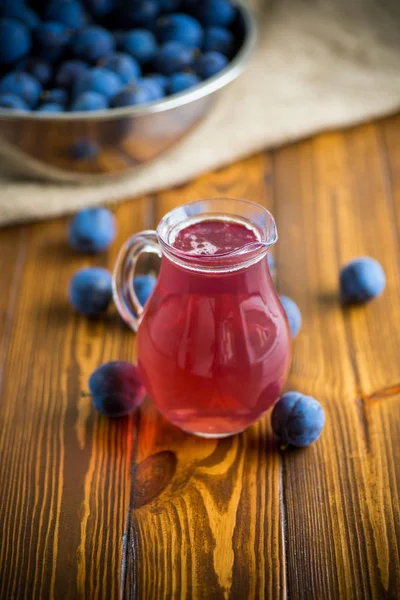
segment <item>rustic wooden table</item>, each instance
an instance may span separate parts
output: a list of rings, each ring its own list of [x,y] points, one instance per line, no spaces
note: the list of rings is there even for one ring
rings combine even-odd
[[[0,235],[1,292],[0,299],[0,361],[1,375],[0,432],[0,597],[6,599],[112,599],[120,596],[138,599],[339,599],[400,598],[400,276],[400,120],[399,116],[344,132],[330,133],[240,162],[179,189],[129,202],[116,209],[120,235],[108,254],[90,258],[73,255],[65,243],[66,219],[3,230]],[[148,400],[137,415],[112,422],[93,412],[90,399],[79,396],[93,368],[110,359],[135,360],[135,337],[114,313],[101,322],[89,322],[70,311],[66,291],[70,277],[80,266],[100,265],[112,268],[119,246],[133,232],[154,226],[168,209],[192,199],[222,195],[247,198],[267,206],[275,214],[281,238],[275,250],[278,290],[295,298],[303,312],[303,328],[294,345],[293,364],[288,386],[314,396],[324,404],[327,420],[322,438],[310,449],[281,452],[270,431],[269,414],[245,433],[230,439],[207,441],[186,435],[164,421]],[[338,270],[351,257],[365,254],[375,256],[384,266],[389,283],[382,297],[364,308],[343,310],[338,303]]]

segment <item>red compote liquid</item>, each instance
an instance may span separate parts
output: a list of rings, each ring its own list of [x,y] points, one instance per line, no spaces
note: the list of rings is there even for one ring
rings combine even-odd
[[[240,223],[221,220],[202,220],[186,227],[179,231],[172,243],[175,248],[191,255],[202,256],[217,256],[241,248],[247,244],[260,241],[254,230],[246,227]]]
[[[173,257],[163,256],[157,285],[146,308],[144,318],[138,331],[138,348],[139,366],[148,389],[159,410],[169,420],[185,430],[208,437],[222,437],[243,430],[256,420],[278,399],[287,375],[290,358],[290,337],[283,311],[271,280],[265,254],[256,263],[233,271],[214,272],[210,269],[201,270],[203,258],[209,266],[211,257],[221,256],[219,265],[231,251],[261,240],[259,234],[250,225],[218,217],[185,224],[176,232],[172,231],[169,240],[171,246],[187,256],[189,266],[191,257],[196,257],[197,270],[175,262]]]

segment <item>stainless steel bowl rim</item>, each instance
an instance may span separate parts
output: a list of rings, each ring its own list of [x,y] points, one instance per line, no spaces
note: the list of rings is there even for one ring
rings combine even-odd
[[[202,98],[220,89],[235,79],[243,70],[251,55],[257,40],[257,29],[254,16],[242,0],[233,0],[240,11],[245,24],[246,35],[241,48],[233,60],[221,72],[195,87],[165,99],[159,100],[142,106],[114,108],[99,111],[87,112],[44,113],[36,112],[12,112],[0,109],[0,118],[8,120],[66,121],[70,122],[112,119],[127,117],[148,115],[180,107]]]

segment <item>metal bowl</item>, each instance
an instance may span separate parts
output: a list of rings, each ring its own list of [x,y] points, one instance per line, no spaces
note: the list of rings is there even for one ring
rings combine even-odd
[[[223,71],[193,89],[144,106],[118,108],[103,111],[74,113],[13,113],[0,110],[0,153],[7,164],[22,175],[60,181],[79,182],[96,182],[112,177],[129,174],[136,168],[157,156],[178,142],[206,117],[224,87],[234,80],[243,70],[254,48],[256,39],[256,27],[254,18],[241,0],[237,0],[238,14],[235,25],[237,35],[241,41],[241,46],[235,57]]]

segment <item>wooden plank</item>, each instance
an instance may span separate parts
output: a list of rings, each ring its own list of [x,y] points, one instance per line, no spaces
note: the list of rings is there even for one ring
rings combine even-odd
[[[278,250],[278,281],[280,290],[297,300],[303,312],[303,331],[295,343],[293,367],[288,387],[298,389],[320,399],[326,411],[327,421],[323,437],[315,446],[301,452],[286,452],[283,456],[283,492],[286,527],[288,591],[291,598],[394,598],[400,596],[399,529],[399,493],[400,457],[398,443],[400,429],[398,348],[400,340],[398,256],[399,250],[397,233],[393,224],[393,207],[385,185],[376,132],[371,125],[341,134],[328,134],[274,153],[274,172],[277,218],[281,234],[281,243]],[[388,277],[388,285],[383,297],[366,307],[355,309],[341,309],[338,300],[338,273],[341,265],[355,255],[373,255],[382,262]]]
[[[228,598],[285,598],[285,564],[282,544],[279,488],[280,468],[278,454],[266,418],[246,432],[236,437],[217,441],[199,439],[181,432],[159,416],[153,406],[149,405],[141,412],[138,441],[135,499],[130,538],[131,558],[125,596],[142,600],[165,598],[209,599]],[[229,196],[246,198],[270,205],[269,185],[271,164],[268,157],[258,156],[199,179],[193,183],[157,196],[157,221],[166,212],[177,205],[202,197]]]
[[[88,265],[113,266],[120,243],[131,233],[148,226],[148,201],[144,199],[118,208],[119,236],[111,251],[98,257],[81,257],[69,250],[65,242],[66,222],[62,220],[31,226],[25,251],[27,258],[15,297],[15,311],[5,357],[1,409],[0,446],[1,463],[0,520],[1,557],[0,598],[116,598],[118,594],[126,516],[129,502],[131,458],[134,435],[133,418],[109,421],[92,411],[90,398],[80,398],[80,390],[87,389],[88,374],[101,362],[113,359],[134,359],[134,334],[124,327],[115,312],[102,321],[92,322],[73,314],[67,302],[67,288],[70,277],[78,268]],[[11,254],[13,239],[3,232],[5,242]]]
[[[21,277],[27,256],[26,253],[29,237],[29,227],[10,228],[4,229],[0,238],[0,267],[2,290],[0,296],[0,385],[1,385],[5,355],[12,325]]]
[[[0,356],[2,373],[0,407],[0,535],[0,598],[116,598],[121,578],[123,596],[136,599],[190,598],[396,598],[400,596],[399,541],[400,537],[399,498],[400,370],[397,351],[400,339],[399,298],[400,157],[399,150],[400,118],[340,134],[327,134],[265,156],[257,156],[150,199],[142,199],[117,208],[120,235],[109,254],[84,259],[65,249],[65,220],[1,231],[0,240],[2,291],[0,298]],[[135,337],[113,312],[102,322],[89,322],[71,313],[66,298],[67,281],[76,269],[87,264],[113,266],[120,244],[135,231],[152,226],[167,210],[192,199],[224,195],[263,202],[277,217],[280,239],[277,248],[279,290],[297,300],[303,312],[303,331],[295,342],[293,366],[288,386],[319,397],[327,413],[326,431],[320,441],[308,450],[279,453],[270,430],[268,417],[240,436],[215,442],[201,440],[184,434],[161,418],[148,401],[137,416],[111,422],[92,412],[89,399],[79,397],[91,371],[104,360],[135,358]],[[358,254],[371,254],[382,262],[389,278],[383,297],[363,309],[343,310],[338,303],[337,280],[340,264]],[[136,484],[131,488],[131,464]]]
[[[378,140],[378,145],[384,178],[384,182],[386,193],[393,200],[394,217],[392,226],[397,227],[397,231],[400,232],[400,145],[399,141],[400,121],[400,114],[399,114],[388,119],[386,119],[376,124],[376,132]]]

